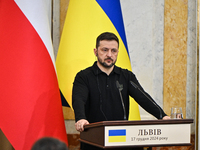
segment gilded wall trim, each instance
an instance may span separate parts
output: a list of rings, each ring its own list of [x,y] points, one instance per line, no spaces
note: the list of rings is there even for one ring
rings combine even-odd
[[[187,31],[188,5],[188,1],[186,0],[179,1],[173,0],[165,0],[165,4],[164,33],[164,92],[163,90],[164,96],[163,98],[164,102],[164,109],[167,114],[170,114],[170,108],[174,106],[178,106],[182,107],[184,118],[186,115],[186,92],[187,70]]]

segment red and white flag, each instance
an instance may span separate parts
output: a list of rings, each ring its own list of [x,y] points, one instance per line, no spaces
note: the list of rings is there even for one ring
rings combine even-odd
[[[58,138],[67,144],[67,136],[65,128],[58,84],[54,61],[53,49],[51,40],[50,17],[49,17],[51,5],[49,0],[0,0],[0,128],[15,149],[16,150],[26,150],[30,149],[34,142],[40,138],[45,136]]]

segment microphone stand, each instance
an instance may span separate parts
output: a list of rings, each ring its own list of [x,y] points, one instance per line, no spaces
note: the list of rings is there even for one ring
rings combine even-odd
[[[123,89],[123,85],[120,85],[118,81],[116,81],[116,85],[119,91],[121,101],[124,113],[124,120],[128,120],[126,118],[126,112],[123,100],[121,92]]]
[[[153,99],[148,96],[147,95],[144,91],[139,88],[133,81],[130,81],[131,85],[137,89],[147,98],[159,109],[160,113],[160,119],[164,118],[162,117],[162,113],[160,108],[157,103],[154,102],[154,100],[151,100]]]

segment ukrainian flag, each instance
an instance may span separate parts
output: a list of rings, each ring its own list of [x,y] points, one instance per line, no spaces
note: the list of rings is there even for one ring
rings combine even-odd
[[[74,78],[77,72],[86,68],[92,65],[96,59],[93,50],[95,48],[96,40],[97,36],[104,32],[112,32],[118,36],[119,40],[119,53],[116,65],[127,69],[131,70],[131,67],[125,33],[122,16],[120,2],[119,0],[70,0],[68,9],[63,30],[60,43],[56,61],[56,65],[59,85],[61,91],[70,106],[73,104],[71,99],[72,95],[72,89]],[[139,109],[137,104],[133,99],[130,102],[130,111],[129,120],[140,120]]]
[[[109,139],[108,137],[109,142],[126,142],[126,129],[120,129],[118,130],[108,130],[109,134],[108,133]]]

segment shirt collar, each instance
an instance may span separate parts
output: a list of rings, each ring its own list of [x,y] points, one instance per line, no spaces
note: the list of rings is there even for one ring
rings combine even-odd
[[[95,61],[92,67],[92,69],[95,75],[97,75],[101,73],[102,73],[102,72],[97,65],[97,61]],[[112,70],[111,74],[116,73],[116,74],[120,74],[120,68],[115,65],[113,71]]]

